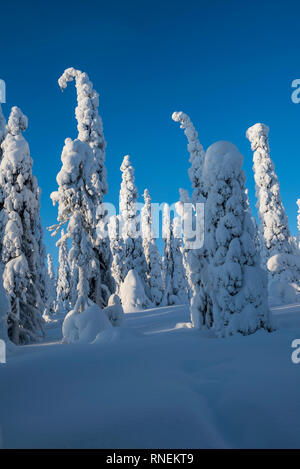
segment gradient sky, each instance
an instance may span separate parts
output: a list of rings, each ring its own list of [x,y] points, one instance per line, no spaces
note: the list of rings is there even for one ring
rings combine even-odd
[[[34,172],[42,189],[42,220],[45,227],[56,222],[57,208],[53,208],[49,195],[57,187],[55,178],[61,166],[60,158],[65,137],[77,137],[75,116],[76,97],[74,83],[62,94],[56,81],[65,68],[72,66],[87,72],[100,96],[100,107],[107,144],[106,162],[108,173],[109,192],[105,201],[117,203],[121,177],[119,169],[124,155],[129,153],[136,170],[136,181],[140,195],[147,186],[154,202],[176,202],[179,187],[190,188],[187,170],[189,166],[185,135],[171,119],[172,112],[181,110],[190,115],[205,149],[216,140],[228,140],[236,144],[243,155],[252,209],[255,203],[251,148],[245,137],[246,129],[258,121],[269,125],[271,153],[280,182],[283,201],[287,211],[292,232],[296,235],[297,199],[300,195],[300,106],[291,102],[291,81],[300,77],[300,39],[299,24],[300,4],[296,1],[176,1],[150,1],[54,0],[50,2],[15,0],[0,0],[1,36],[0,63],[0,78],[7,82],[7,103],[2,106],[6,118],[12,105],[18,105],[29,118],[29,128],[25,134],[34,160]],[[46,248],[57,258],[54,240],[45,232]]]

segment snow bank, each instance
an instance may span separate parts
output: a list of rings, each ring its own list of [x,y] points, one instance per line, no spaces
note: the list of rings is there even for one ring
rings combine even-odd
[[[124,281],[121,286],[120,291],[120,296],[123,307],[125,313],[128,313],[136,311],[147,308],[149,305],[149,300],[146,296],[142,283],[137,272],[132,268],[128,273]]]
[[[78,314],[75,310],[70,311],[67,315],[63,323],[62,329],[63,335],[63,342],[68,343],[89,343],[94,340],[99,332],[112,327],[110,321],[101,309],[97,305],[93,304],[84,311]]]
[[[103,344],[101,345],[116,343],[121,342],[129,342],[133,340],[142,338],[144,336],[137,331],[130,329],[119,327],[121,328],[113,328],[107,329],[99,333],[96,338],[92,343],[95,344]]]

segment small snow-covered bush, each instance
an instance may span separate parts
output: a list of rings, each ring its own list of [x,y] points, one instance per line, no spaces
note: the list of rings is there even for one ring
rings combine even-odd
[[[119,296],[116,294],[112,294],[114,295],[111,295],[108,302],[108,306],[104,308],[104,312],[109,320],[114,327],[119,326],[123,323],[124,319],[124,312]]]
[[[93,341],[100,332],[112,327],[111,323],[104,312],[95,303],[79,314],[76,310],[73,310],[68,313],[63,323],[62,329],[63,335],[63,342],[68,343],[89,343]]]
[[[124,311],[126,313],[137,311],[146,308],[150,306],[150,302],[145,293],[143,285],[141,281],[137,272],[132,268],[128,273],[124,281],[121,286],[120,291],[120,296]]]

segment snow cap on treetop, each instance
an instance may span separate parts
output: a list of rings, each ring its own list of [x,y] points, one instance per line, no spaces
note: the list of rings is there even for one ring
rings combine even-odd
[[[121,166],[120,169],[122,172],[126,170],[130,165],[131,167],[130,156],[131,155],[125,155]]]
[[[247,139],[251,142],[251,149],[254,151],[259,145],[261,137],[266,138],[268,137],[269,130],[268,126],[262,123],[257,123],[252,126],[246,131],[246,135]]]
[[[225,141],[219,141],[214,143],[207,149],[205,159],[203,172],[204,178],[208,178],[208,180],[213,181],[220,176],[224,179],[228,177],[232,177],[233,173],[237,175],[240,171],[243,163],[243,157],[235,145],[229,142]]]
[[[28,125],[28,119],[18,107],[14,106],[15,107],[12,107],[10,115],[7,126],[7,129],[11,135],[18,135],[20,134],[27,129]]]

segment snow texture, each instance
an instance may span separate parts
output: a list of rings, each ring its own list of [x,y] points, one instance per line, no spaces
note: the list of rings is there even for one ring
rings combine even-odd
[[[99,333],[93,344],[79,344],[66,346],[58,342],[26,347],[17,347],[5,366],[0,366],[0,380],[6,385],[0,387],[1,446],[5,449],[14,448],[69,448],[104,448],[117,449],[158,448],[183,449],[185,454],[189,448],[251,448],[300,448],[299,391],[300,380],[298,367],[290,359],[293,350],[290,345],[300,331],[300,305],[293,305],[273,309],[278,325],[278,331],[270,334],[260,331],[247,337],[237,336],[220,341],[213,335],[189,327],[189,312],[187,306],[172,306],[126,315],[126,327],[110,327]]]

